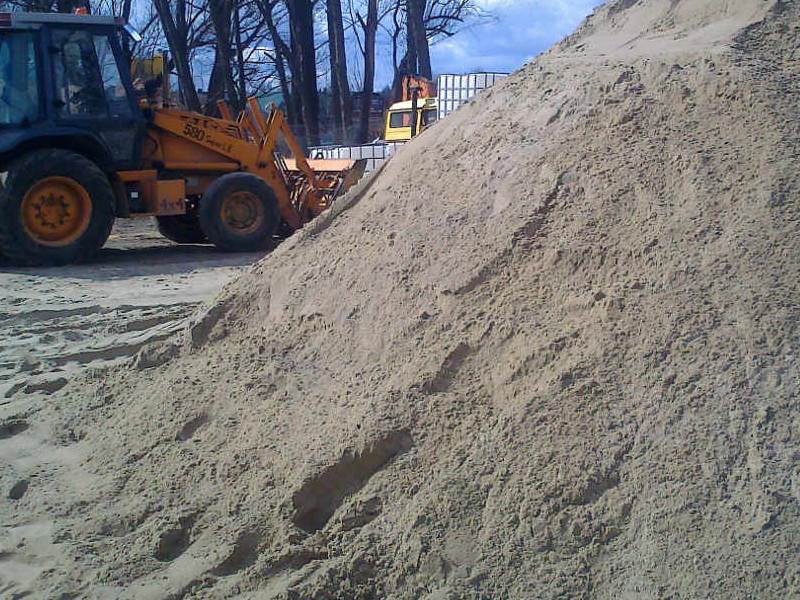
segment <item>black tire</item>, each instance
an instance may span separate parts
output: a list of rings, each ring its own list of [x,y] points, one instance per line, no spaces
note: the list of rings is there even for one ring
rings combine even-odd
[[[180,244],[198,244],[208,242],[207,238],[200,225],[198,215],[196,211],[191,211],[183,215],[167,216],[156,216],[158,231],[165,237],[170,240]]]
[[[238,172],[224,175],[215,180],[207,189],[201,200],[199,208],[199,219],[201,227],[210,242],[222,250],[233,252],[255,251],[267,248],[272,244],[272,238],[280,222],[279,201],[271,188],[262,178],[250,173]]]
[[[29,266],[66,264],[85,261],[98,251],[109,237],[114,221],[114,197],[112,187],[105,173],[91,160],[74,152],[58,149],[33,151],[9,165],[7,179],[0,192],[0,250],[12,263]],[[67,204],[59,193],[68,190]]]

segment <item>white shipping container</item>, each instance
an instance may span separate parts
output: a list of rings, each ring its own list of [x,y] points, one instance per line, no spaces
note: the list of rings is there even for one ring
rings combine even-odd
[[[491,86],[497,81],[508,75],[505,73],[474,73],[463,75],[447,74],[441,75],[437,78],[438,114],[439,119],[443,118],[453,112],[462,104],[483,90]]]

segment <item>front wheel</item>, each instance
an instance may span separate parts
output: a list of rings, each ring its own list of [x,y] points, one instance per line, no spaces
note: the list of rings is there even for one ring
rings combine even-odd
[[[66,150],[52,149],[31,152],[10,165],[5,184],[0,192],[0,252],[16,264],[29,265],[67,264],[81,262],[92,256],[107,240],[114,222],[114,197],[110,182],[105,174],[94,162],[79,154]]]
[[[206,190],[201,200],[199,208],[199,217],[201,228],[209,240],[221,250],[234,252],[254,251],[267,248],[272,242],[272,238],[280,222],[280,215],[278,199],[269,185],[262,178],[250,173],[238,172],[224,175],[215,180]]]

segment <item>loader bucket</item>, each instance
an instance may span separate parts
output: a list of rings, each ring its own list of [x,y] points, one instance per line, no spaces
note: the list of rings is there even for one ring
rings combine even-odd
[[[367,164],[367,159],[352,160],[348,159],[307,159],[308,164],[326,191],[326,195],[330,201],[344,194],[363,177]],[[285,159],[287,169],[291,172],[298,172],[296,161],[290,157]]]
[[[367,159],[358,159],[353,161],[347,161],[353,163],[352,167],[351,167],[345,171],[344,176],[334,197],[334,198],[343,195],[363,177],[367,164]],[[327,161],[319,161],[323,163]]]

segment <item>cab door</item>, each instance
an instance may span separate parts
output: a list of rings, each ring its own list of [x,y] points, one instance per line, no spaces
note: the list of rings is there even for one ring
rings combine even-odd
[[[385,125],[384,141],[407,141],[411,139],[411,121],[412,117],[410,109],[390,110],[387,113]]]
[[[56,124],[87,130],[99,136],[110,151],[113,170],[135,169],[139,166],[145,130],[145,122],[137,103],[128,69],[119,70],[119,64],[125,64],[121,48],[114,27],[86,29],[54,27],[50,31],[51,38],[50,51],[53,72],[55,116]]]

